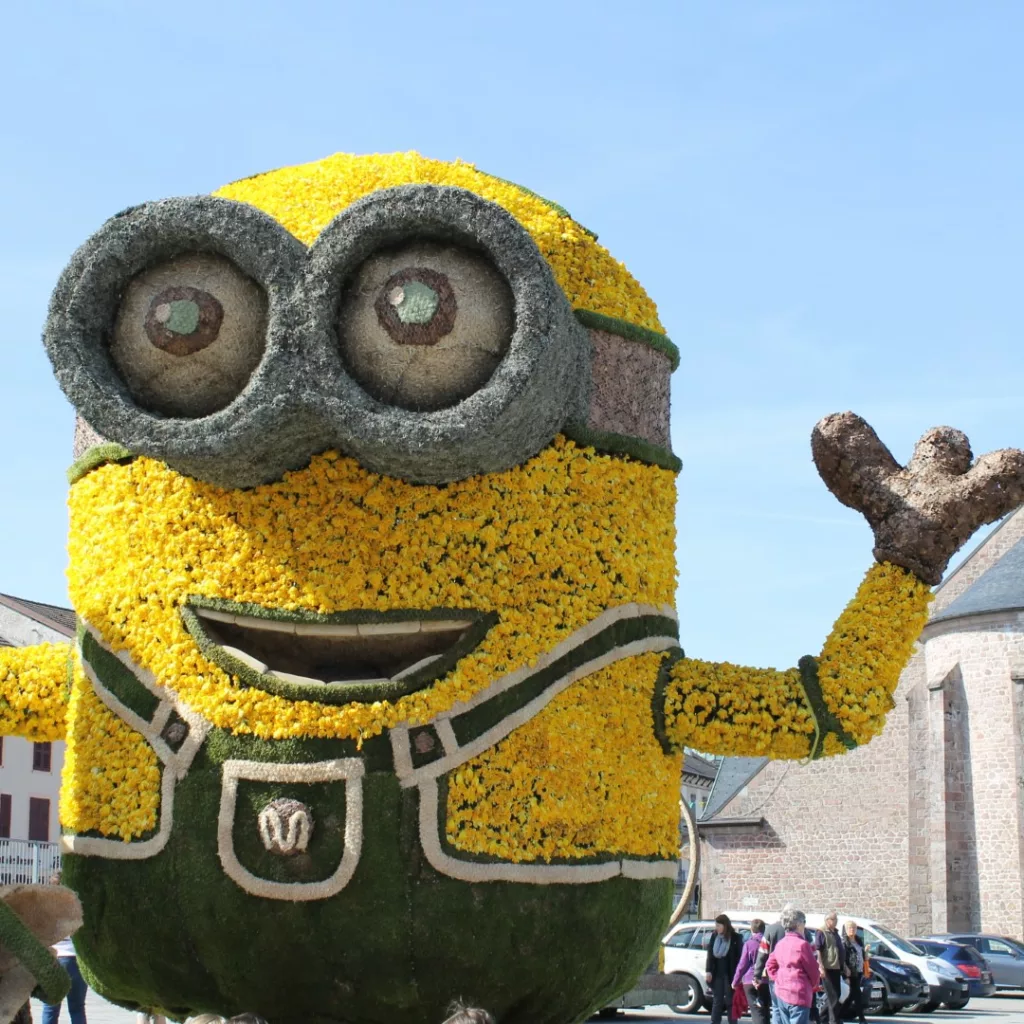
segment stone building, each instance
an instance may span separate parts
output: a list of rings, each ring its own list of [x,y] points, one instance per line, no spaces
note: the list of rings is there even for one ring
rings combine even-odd
[[[1019,937],[1024,931],[1024,510],[1018,510],[993,531],[937,589],[929,622],[913,657],[901,677],[886,728],[873,742],[844,756],[810,764],[727,758],[701,822],[703,913],[715,913],[717,908],[774,909],[796,898],[812,912],[833,908],[872,916],[907,936],[954,930],[985,930]]]

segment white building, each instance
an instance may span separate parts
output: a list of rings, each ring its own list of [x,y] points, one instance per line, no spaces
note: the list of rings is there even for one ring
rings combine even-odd
[[[57,842],[59,838],[58,799],[65,746],[64,742],[34,743],[19,737],[0,736],[0,882],[44,880],[59,861]],[[0,594],[0,646],[18,647],[47,642],[67,643],[74,636],[74,613],[70,610]]]

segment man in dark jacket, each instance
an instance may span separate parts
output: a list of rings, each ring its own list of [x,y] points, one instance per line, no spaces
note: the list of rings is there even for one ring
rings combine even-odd
[[[768,957],[778,943],[785,936],[785,930],[781,924],[782,917],[797,909],[795,903],[787,903],[782,909],[779,920],[773,924],[767,925],[763,934],[754,970],[753,982],[755,986],[760,986],[765,979],[764,973]],[[777,1002],[774,991],[774,986],[769,980],[768,985],[771,998],[771,1024],[780,1024],[780,1020]]]
[[[829,1024],[840,1024],[841,1018],[839,1007],[841,991],[841,979],[844,972],[848,973],[844,940],[837,927],[838,917],[837,912],[832,912],[825,919],[823,928],[817,931],[814,942],[827,998],[829,1011]]]

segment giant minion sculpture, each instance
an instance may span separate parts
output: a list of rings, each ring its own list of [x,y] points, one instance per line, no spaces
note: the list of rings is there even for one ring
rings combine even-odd
[[[899,467],[863,421],[847,413],[822,420],[812,438],[818,468],[840,500],[864,511],[876,532],[876,562],[818,656],[782,673],[685,659],[673,609],[675,460],[669,444],[669,377],[677,358],[643,289],[563,208],[474,168],[409,155],[331,158],[244,179],[211,196],[152,202],[117,214],[73,256],[54,293],[45,339],[58,381],[78,412],[81,457],[70,473],[70,593],[81,624],[75,646],[0,651],[1,729],[35,739],[68,739],[61,808],[66,877],[85,907],[76,947],[89,982],[112,1001],[169,1014],[258,1012],[274,1024],[437,1021],[453,996],[470,997],[508,1024],[580,1021],[630,985],[655,951],[669,914],[677,859],[682,748],[800,759],[841,753],[880,732],[898,676],[925,618],[930,586],[972,531],[1023,500],[1024,456],[1006,450],[973,462],[965,437],[946,428],[925,435],[908,467]]]

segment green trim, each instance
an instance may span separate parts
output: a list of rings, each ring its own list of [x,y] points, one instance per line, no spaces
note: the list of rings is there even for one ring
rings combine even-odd
[[[828,708],[823,696],[819,680],[817,660],[811,656],[803,656],[798,663],[800,681],[815,723],[816,733],[809,756],[810,761],[824,756],[822,749],[824,737],[829,733],[834,733],[848,750],[855,749],[859,744],[843,728],[839,721]]]
[[[684,658],[684,651],[680,648],[676,648],[665,653],[656,679],[652,702],[655,734],[665,754],[679,754],[683,748],[672,742],[668,733],[665,707],[667,688],[672,680],[672,670],[677,663]]]
[[[677,635],[678,625],[675,620],[664,616],[651,615],[626,619],[614,623],[545,668],[524,680],[516,686],[450,719],[459,746],[464,746],[521,709],[574,669],[625,644],[652,636]]]
[[[136,458],[135,454],[117,443],[104,443],[88,449],[67,471],[67,478],[69,486],[75,483],[94,469],[108,463],[123,463],[128,462]]]
[[[180,610],[183,623],[196,642],[204,656],[245,685],[292,700],[334,705],[395,700],[427,687],[453,670],[457,662],[476,648],[498,619],[497,613],[485,613],[464,609],[399,610],[388,612],[357,610],[324,615],[291,611],[282,611],[193,596]],[[472,623],[455,644],[438,659],[416,672],[401,679],[381,682],[355,683],[334,687],[293,683],[257,671],[233,657],[209,637],[198,615],[192,610],[192,606],[203,607],[276,621],[351,624],[422,619],[470,619]]]
[[[678,368],[680,361],[680,353],[678,347],[664,334],[632,323],[626,320],[584,309],[578,308],[573,310],[576,318],[583,326],[591,329],[604,331],[615,334],[627,340],[643,344],[661,353],[669,358],[672,372]]]
[[[36,980],[45,1002],[58,1005],[70,991],[71,979],[47,947],[39,940],[5,901],[0,900],[0,941],[5,949],[15,956]]]
[[[580,423],[570,423],[563,426],[562,431],[563,435],[583,447],[591,447],[600,452],[615,455],[622,455],[678,473],[682,468],[682,461],[669,450],[638,437],[596,430]]]
[[[119,702],[146,722],[151,722],[161,700],[143,685],[127,667],[114,655],[104,649],[90,632],[80,625],[79,639],[83,659],[93,668],[105,687]]]
[[[561,205],[514,181],[483,171],[479,168],[475,168],[477,172],[491,179],[513,187],[525,194],[541,202],[558,214],[572,221],[594,241],[598,239],[597,234],[574,219],[567,209]]]

